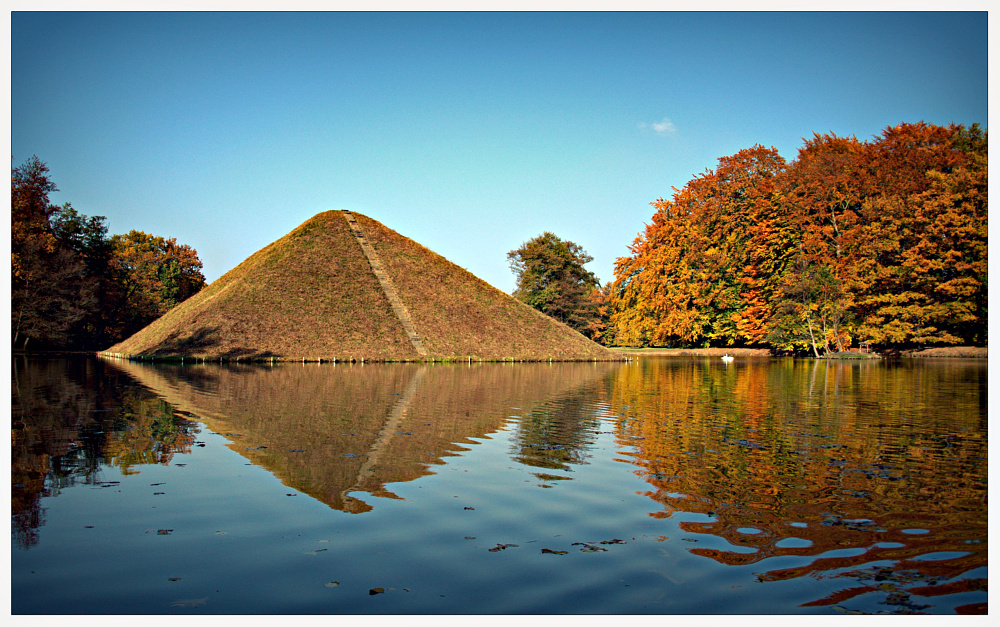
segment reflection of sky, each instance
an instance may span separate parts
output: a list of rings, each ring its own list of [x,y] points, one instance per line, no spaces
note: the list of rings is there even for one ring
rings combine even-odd
[[[70,201],[83,215],[107,215],[111,233],[140,229],[190,244],[199,252],[210,282],[321,210],[350,209],[371,216],[508,292],[514,287],[504,253],[546,230],[576,242],[596,258],[590,269],[604,282],[612,279],[612,266],[653,213],[648,205],[728,155],[758,143],[775,147],[789,161],[811,134],[831,132],[864,140],[899,122],[987,124],[987,14],[926,13],[385,14],[119,13],[13,13],[11,23],[11,153],[16,166],[34,154],[51,167],[57,205]]]

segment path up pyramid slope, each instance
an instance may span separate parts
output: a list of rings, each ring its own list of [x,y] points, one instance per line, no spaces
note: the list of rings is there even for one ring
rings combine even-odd
[[[615,355],[575,331],[514,299],[430,250],[362,214],[331,210],[317,215],[257,253],[135,335],[103,352],[106,356],[179,357],[234,360],[415,361],[432,359],[513,360],[612,360]]]

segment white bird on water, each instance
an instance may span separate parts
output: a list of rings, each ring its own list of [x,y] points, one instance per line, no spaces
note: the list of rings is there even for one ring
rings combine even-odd
[[[734,360],[734,357],[727,354],[726,354],[721,357],[721,359],[725,362],[730,362]]]

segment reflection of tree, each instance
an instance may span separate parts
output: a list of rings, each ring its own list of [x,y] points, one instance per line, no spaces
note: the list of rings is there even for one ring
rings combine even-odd
[[[123,475],[138,474],[133,466],[148,464],[169,464],[175,452],[188,453],[194,441],[194,434],[198,432],[193,423],[177,415],[169,404],[140,388],[129,388],[124,391],[121,400],[122,406],[111,425],[112,430],[107,440],[104,453],[107,463],[119,467]]]
[[[600,419],[582,407],[586,401],[578,394],[555,399],[531,410],[519,421],[514,459],[526,465],[555,470],[570,470],[571,465],[585,463],[586,450],[594,440],[594,432],[599,429]]]
[[[637,447],[636,462],[652,487],[647,494],[665,508],[654,516],[668,517],[677,510],[710,515],[708,522],[682,522],[685,531],[721,536],[734,546],[733,551],[694,547],[691,552],[731,565],[756,563],[777,556],[816,558],[795,567],[760,574],[762,582],[846,569],[837,575],[861,580],[856,592],[902,590],[902,584],[923,584],[932,595],[947,580],[986,565],[985,544],[968,544],[969,538],[986,538],[986,461],[985,364],[930,367],[788,361],[765,367],[741,366],[727,368],[713,362],[649,360],[621,369],[614,383],[612,406],[616,414],[625,415],[621,435]],[[876,560],[894,560],[893,573],[872,584],[876,576],[861,567]],[[954,559],[925,561],[915,559],[931,551],[959,551]],[[848,558],[829,552],[848,548],[864,550]],[[854,595],[839,595],[813,604],[834,604]],[[912,535],[903,531],[913,527],[929,530],[925,535]]]
[[[45,523],[41,497],[54,495],[76,483],[95,484],[101,481],[100,471],[103,465],[119,465],[126,473],[137,463],[167,463],[172,453],[185,450],[192,440],[193,423],[173,415],[170,408],[118,372],[106,372],[99,361],[80,359],[33,359],[21,356],[12,361],[12,419],[11,500],[12,532],[19,547],[26,549],[37,543],[39,527]]]

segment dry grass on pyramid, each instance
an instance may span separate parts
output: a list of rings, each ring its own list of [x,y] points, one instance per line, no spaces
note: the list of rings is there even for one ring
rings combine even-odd
[[[181,359],[223,361],[545,361],[618,360],[616,355],[567,326],[535,310],[424,247],[364,215],[345,211],[327,211],[314,216],[285,236],[257,252],[229,272],[133,336],[101,353],[105,356],[134,359]]]

